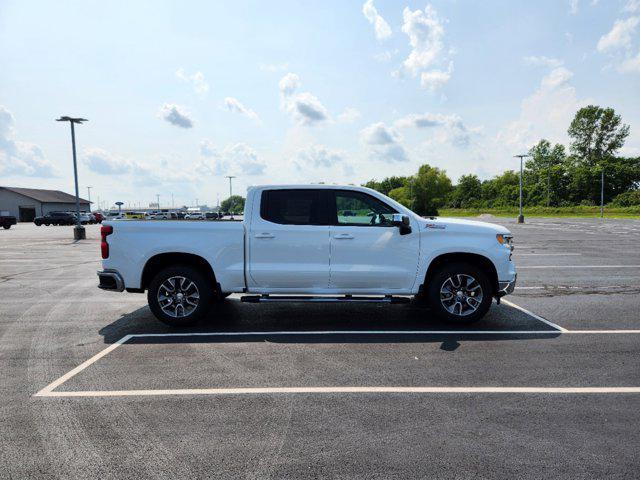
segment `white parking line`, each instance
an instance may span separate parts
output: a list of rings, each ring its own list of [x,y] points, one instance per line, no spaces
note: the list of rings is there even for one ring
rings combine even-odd
[[[518,253],[518,252],[514,250],[514,255],[522,257],[523,256],[580,256],[583,254],[579,253]]]
[[[640,387],[494,387],[490,386],[450,387],[389,387],[385,386],[371,387],[354,386],[340,387],[280,387],[236,388],[182,389],[137,390],[81,391],[53,391],[63,384],[120,346],[134,338],[169,337],[234,336],[270,336],[295,335],[299,336],[320,335],[549,335],[572,334],[640,334],[640,329],[634,330],[568,330],[518,305],[502,299],[503,303],[524,313],[554,328],[556,330],[509,330],[505,331],[493,330],[361,330],[301,331],[262,331],[240,332],[190,332],[130,334],[123,337],[51,383],[32,396],[39,397],[99,397],[132,396],[187,395],[223,395],[297,393],[544,393],[579,394],[640,393]]]
[[[640,265],[548,265],[544,266],[518,266],[518,270],[527,269],[576,269],[583,268],[587,269],[608,268],[640,268]]]
[[[502,299],[501,302],[528,315],[535,319],[548,325],[556,329],[561,332],[568,332],[568,330],[526,309],[520,306],[506,300]]]
[[[157,396],[180,395],[237,395],[278,394],[360,393],[430,393],[434,394],[461,393],[499,393],[534,394],[538,393],[553,394],[635,394],[640,393],[640,387],[495,387],[491,386],[479,387],[389,387],[382,386],[376,387],[347,386],[345,387],[278,387],[232,388],[184,389],[131,390],[83,391],[69,391],[51,392],[45,395],[38,394],[34,396],[63,397],[103,397],[126,396]]]

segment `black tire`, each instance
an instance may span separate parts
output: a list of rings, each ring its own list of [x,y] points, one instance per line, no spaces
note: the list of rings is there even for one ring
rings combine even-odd
[[[11,225],[5,224],[4,226],[3,224],[3,228],[7,230],[10,229]]]
[[[178,265],[162,269],[152,280],[147,291],[148,304],[155,317],[162,322],[173,327],[185,327],[193,325],[206,315],[215,292],[214,287],[198,269],[187,265]],[[165,286],[174,284],[174,291],[179,290],[174,298]],[[166,302],[163,308],[160,303],[162,295],[171,297],[171,302]],[[193,295],[194,292],[198,295],[197,301]],[[184,278],[186,280],[178,280],[174,277]],[[190,282],[195,286],[195,290],[191,287]],[[194,308],[193,303],[197,304]]]
[[[448,322],[462,324],[469,324],[479,321],[487,312],[491,306],[493,295],[493,290],[491,282],[488,276],[483,270],[472,264],[460,262],[442,265],[427,281],[426,296],[429,306],[436,316]],[[449,299],[448,292],[452,292]],[[476,300],[481,296],[480,301]]]
[[[34,221],[34,224],[37,226],[41,226],[42,224],[42,222],[38,221]]]

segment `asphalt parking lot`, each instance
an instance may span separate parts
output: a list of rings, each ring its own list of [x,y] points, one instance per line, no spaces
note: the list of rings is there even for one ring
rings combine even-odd
[[[73,243],[71,227],[37,227],[26,223],[0,233],[0,379],[0,478],[295,478],[638,478],[640,435],[640,220],[530,219],[523,226],[506,219],[494,219],[514,232],[519,280],[516,292],[473,327],[452,327],[430,318],[428,311],[411,305],[244,304],[232,297],[204,323],[180,335],[155,321],[142,295],[105,292],[96,289],[99,252],[98,226],[87,226],[87,240]]]

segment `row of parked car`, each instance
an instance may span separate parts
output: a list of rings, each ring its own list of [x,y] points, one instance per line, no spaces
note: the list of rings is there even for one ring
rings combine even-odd
[[[221,219],[226,216],[232,216],[237,214],[225,212],[190,212],[161,210],[163,211],[157,211],[145,212],[141,211],[113,212],[108,212],[104,215],[107,220],[124,219],[151,220],[216,220]]]
[[[38,226],[61,225],[75,225],[77,222],[77,216],[76,212],[70,212],[55,211],[47,213],[43,216],[36,217],[34,220],[34,224]],[[83,225],[101,223],[104,218],[103,214],[97,212],[93,213],[85,212],[80,212],[80,223]]]
[[[134,211],[120,212],[109,211],[104,213],[98,212],[80,212],[80,223],[83,225],[100,223],[104,220],[135,219],[143,220],[217,220],[229,216],[233,216],[238,214],[223,212],[197,212],[167,211],[146,212],[138,212]],[[53,211],[34,219],[34,224],[38,226],[61,225],[76,225],[76,212]]]

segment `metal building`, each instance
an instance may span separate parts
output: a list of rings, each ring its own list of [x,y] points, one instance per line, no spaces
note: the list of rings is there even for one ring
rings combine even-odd
[[[30,222],[37,216],[41,216],[52,211],[75,211],[75,196],[56,190],[35,189],[29,188],[7,187],[0,186],[0,211],[7,211],[21,222]],[[80,198],[80,211],[90,211],[90,201]]]

